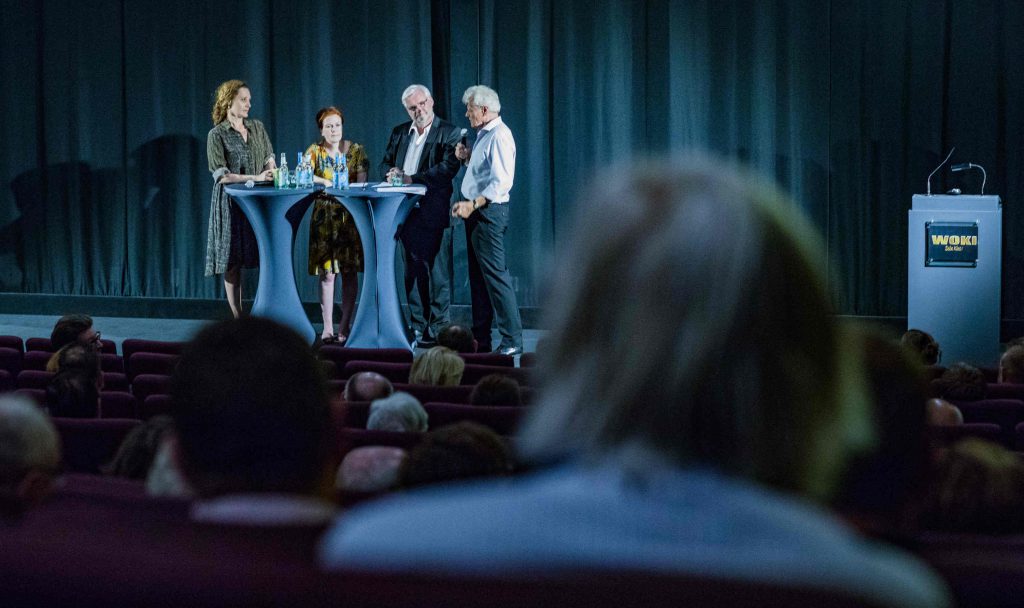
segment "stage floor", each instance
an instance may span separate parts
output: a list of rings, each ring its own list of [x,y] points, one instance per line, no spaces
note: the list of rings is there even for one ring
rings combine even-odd
[[[104,339],[113,340],[118,346],[118,352],[121,353],[121,341],[129,338],[170,341],[186,341],[211,321],[191,319],[153,319],[122,317],[94,317],[94,328],[101,332]],[[0,320],[0,335],[15,335],[25,339],[33,337],[48,337],[59,316],[45,315],[4,315]],[[535,352],[537,340],[547,333],[545,330],[534,330],[526,329],[524,335],[524,352]],[[500,343],[501,338],[496,329],[492,331],[492,342],[495,346]],[[319,324],[313,324],[318,333],[323,327]]]

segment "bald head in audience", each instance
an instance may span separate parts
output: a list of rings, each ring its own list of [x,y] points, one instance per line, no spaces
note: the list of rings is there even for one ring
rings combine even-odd
[[[365,446],[354,449],[345,456],[339,469],[337,479],[338,490],[349,492],[370,493],[382,492],[395,487],[398,481],[400,469],[406,457],[406,452],[400,448],[387,446]]]
[[[0,397],[0,515],[15,516],[43,498],[49,491],[61,460],[60,442],[56,429],[46,414],[31,401],[17,396],[8,395]]]
[[[937,398],[927,400],[927,407],[928,423],[932,426],[958,426],[963,424],[963,415],[959,408],[953,404],[943,399]]]
[[[388,397],[394,393],[394,387],[388,379],[376,372],[367,371],[353,374],[346,383],[342,398],[349,402],[372,401]]]
[[[1003,383],[1024,384],[1024,346],[1016,345],[1007,349],[1000,359],[998,376],[998,382]]]

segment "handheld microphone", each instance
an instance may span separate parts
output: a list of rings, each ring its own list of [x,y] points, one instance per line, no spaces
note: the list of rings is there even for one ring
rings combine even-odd
[[[466,128],[461,128],[460,133],[461,143],[465,146],[467,142],[466,136],[468,132]]]
[[[984,195],[984,190],[987,179],[987,174],[985,170],[982,166],[968,162],[969,163],[959,163],[951,166],[951,171],[956,172],[972,169],[977,169],[981,171],[983,176],[980,194]]]
[[[927,179],[927,196],[931,196],[931,183],[930,181],[933,175],[948,161],[952,154],[955,150],[955,145],[949,152],[946,157],[929,175]]]

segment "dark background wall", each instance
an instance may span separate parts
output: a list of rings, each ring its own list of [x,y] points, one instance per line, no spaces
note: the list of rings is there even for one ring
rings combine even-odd
[[[0,292],[212,301],[223,296],[219,281],[201,276],[211,184],[204,149],[213,91],[222,80],[241,77],[253,88],[252,116],[265,121],[276,151],[293,155],[317,138],[314,112],[331,103],[346,111],[346,137],[365,144],[375,168],[391,127],[406,118],[398,97],[407,84],[420,81],[433,89],[438,114],[466,127],[460,93],[474,83],[495,87],[519,148],[508,249],[520,305],[539,307],[546,266],[569,221],[582,181],[617,179],[609,164],[651,154],[702,149],[745,162],[780,182],[825,234],[842,313],[900,318],[906,309],[906,212],[911,197],[952,144],[958,147],[953,161],[979,162],[989,170],[988,190],[1004,198],[1004,319],[1024,319],[1022,259],[1013,245],[1024,228],[1024,216],[1018,210],[1024,179],[1022,162],[1024,5],[1013,1],[943,2],[937,0],[844,2],[539,0],[277,1],[56,0],[31,2],[1,0],[0,18]],[[455,303],[469,301],[462,231],[455,231]],[[315,281],[304,274],[306,229],[299,233],[294,261],[303,300],[315,302]],[[976,190],[977,176],[942,172],[933,188]]]

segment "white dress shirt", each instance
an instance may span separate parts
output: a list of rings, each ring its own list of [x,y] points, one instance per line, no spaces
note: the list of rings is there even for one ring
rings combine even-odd
[[[425,142],[432,125],[427,125],[422,134],[418,134],[416,129],[415,122],[410,126],[410,139],[402,169],[406,175],[413,175],[418,172],[418,168],[423,151],[425,147]]]
[[[477,136],[462,184],[461,193],[466,200],[472,200],[482,195],[492,203],[504,203],[509,201],[509,193],[513,185],[515,168],[516,145],[511,132],[499,116],[482,127]]]

